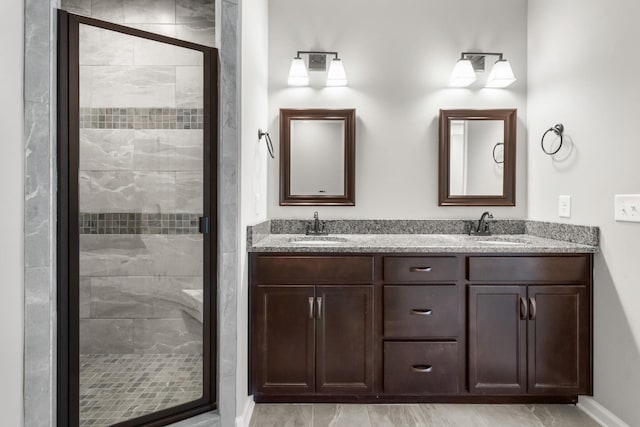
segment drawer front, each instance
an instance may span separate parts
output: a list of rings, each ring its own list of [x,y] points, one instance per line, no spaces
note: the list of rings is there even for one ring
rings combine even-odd
[[[388,338],[414,338],[418,337],[427,338],[454,337],[458,336],[458,288],[454,285],[443,286],[439,285],[425,286],[384,286],[384,335]]]
[[[457,278],[458,262],[456,257],[384,257],[384,281],[409,282],[451,281],[455,281]]]
[[[395,394],[452,394],[458,392],[458,344],[454,342],[384,342],[384,392]]]
[[[371,282],[373,278],[373,257],[334,257],[312,256],[276,256],[272,257],[258,256],[255,260],[253,267],[254,280],[264,283],[284,284],[289,283],[311,284],[332,283],[354,283]]]
[[[589,280],[589,256],[570,257],[566,256],[537,256],[533,257],[468,257],[468,279],[472,281],[506,281],[510,282],[519,281],[525,282],[534,281],[567,282],[581,282]]]

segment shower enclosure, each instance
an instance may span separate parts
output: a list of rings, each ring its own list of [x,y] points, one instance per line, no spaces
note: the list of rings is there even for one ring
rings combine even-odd
[[[161,425],[215,408],[216,373],[215,324],[217,141],[217,49],[59,11],[58,157],[59,169],[58,280],[59,365],[58,374],[58,425],[81,426],[113,426]]]

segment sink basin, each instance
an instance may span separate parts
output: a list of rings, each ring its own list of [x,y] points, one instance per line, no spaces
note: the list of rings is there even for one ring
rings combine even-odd
[[[306,237],[300,237],[292,239],[291,243],[295,244],[304,245],[308,245],[319,246],[326,245],[326,246],[344,243],[348,241],[346,238],[337,237],[319,236],[308,236]]]
[[[478,240],[477,243],[483,244],[494,245],[515,246],[523,245],[525,243],[521,242],[512,241],[498,240]]]

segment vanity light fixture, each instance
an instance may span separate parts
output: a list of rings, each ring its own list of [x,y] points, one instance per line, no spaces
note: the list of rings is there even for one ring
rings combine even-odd
[[[308,72],[305,63],[300,55],[305,54],[309,55],[309,70],[314,71],[326,71],[326,57],[330,55],[334,56],[329,65],[327,76],[326,86],[347,86],[347,79],[343,64],[337,52],[311,51],[298,51],[295,58],[293,58],[289,72],[288,83],[291,86],[305,86],[309,84]]]
[[[485,87],[492,88],[505,88],[512,84],[516,79],[509,63],[506,59],[503,59],[503,53],[469,52],[462,52],[461,56],[454,68],[449,83],[450,87],[466,87],[472,84],[476,79],[476,73],[484,71],[485,67],[485,56],[499,56],[493,67],[486,82]]]

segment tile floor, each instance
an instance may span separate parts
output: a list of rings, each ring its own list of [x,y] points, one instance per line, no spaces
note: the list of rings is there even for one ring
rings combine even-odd
[[[117,422],[137,417],[199,398],[202,394],[202,357],[198,355],[172,355],[113,354],[109,355],[80,355],[80,427],[96,427],[109,426]]]
[[[255,427],[396,427],[422,426],[429,427],[595,427],[600,426],[576,407],[572,405],[530,404],[524,405],[482,405],[460,404],[361,404],[256,404],[250,426]]]

